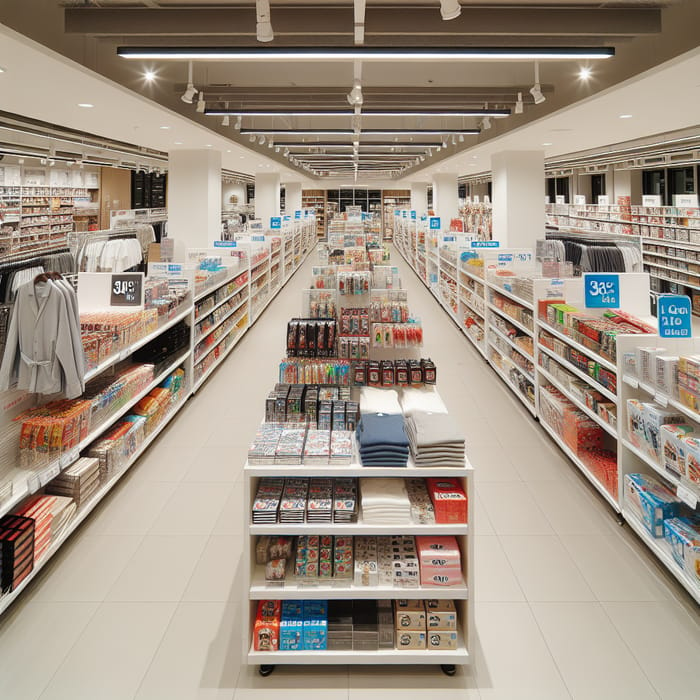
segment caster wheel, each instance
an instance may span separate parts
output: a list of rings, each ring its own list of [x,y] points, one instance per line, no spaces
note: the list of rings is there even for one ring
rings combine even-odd
[[[261,665],[259,669],[259,674],[263,677],[267,677],[272,674],[275,669],[275,665]]]
[[[445,665],[441,665],[441,669],[444,674],[450,677],[454,676],[456,673],[456,666],[451,664],[443,664]]]

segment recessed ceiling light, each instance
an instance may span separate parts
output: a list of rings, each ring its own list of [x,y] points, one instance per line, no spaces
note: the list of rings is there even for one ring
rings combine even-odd
[[[227,149],[226,151],[227,153],[231,153],[231,149]]]
[[[551,146],[552,144],[552,142],[544,142],[543,141],[542,146]]]
[[[6,72],[6,69],[4,67],[0,66],[0,73],[2,73]]]
[[[206,144],[205,147],[210,148],[212,147],[212,144]]]
[[[585,66],[580,69],[579,74],[579,78],[584,81],[586,81],[590,78],[592,74],[592,69],[589,67]]]
[[[144,72],[144,79],[148,82],[149,82],[153,81],[156,77],[156,73],[152,71],[148,70]]]
[[[184,143],[179,141],[178,142],[174,142],[174,145],[181,145]]]
[[[162,125],[162,126],[158,127],[163,130],[168,130],[172,127],[166,125]]]
[[[94,106],[93,104],[89,103],[78,103],[77,107],[78,106],[82,108],[93,108]]]
[[[623,114],[618,117],[621,119],[627,119],[632,118],[633,115],[629,114]]]
[[[244,159],[246,157],[244,156],[239,156],[240,159]]]

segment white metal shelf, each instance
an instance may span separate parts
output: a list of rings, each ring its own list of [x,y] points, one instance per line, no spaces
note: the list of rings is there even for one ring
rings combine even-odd
[[[202,333],[198,335],[194,338],[194,343],[196,344],[209,335],[225,322],[229,318],[245,304],[248,302],[248,298],[243,298],[239,303],[217,322],[211,327]]]
[[[622,514],[627,523],[665,566],[668,571],[677,579],[690,594],[699,605],[700,603],[700,587],[679,565],[675,560],[664,539],[660,538],[653,538],[646,528],[639,521],[634,513],[623,507]]]
[[[539,322],[541,329],[547,332],[561,340],[567,344],[583,353],[593,360],[607,369],[616,372],[617,368],[613,362],[603,357],[585,346],[544,321],[540,320]]]
[[[468,524],[416,524],[412,522],[393,524],[379,524],[365,523],[360,512],[356,523],[321,523],[317,522],[309,523],[263,523],[259,524],[249,523],[250,533],[257,535],[315,535],[319,533],[337,535],[360,535],[385,536],[406,534],[411,535],[468,535]],[[315,476],[322,472],[336,477],[335,465],[312,465],[316,467]],[[446,475],[444,470],[438,467],[432,467],[433,477],[437,471],[441,477]],[[401,473],[396,474],[397,467],[391,476],[401,477]],[[464,478],[468,475],[461,470],[460,478]],[[361,476],[376,476],[372,474],[364,474]],[[365,466],[365,470],[374,469]],[[292,474],[284,474],[288,476],[297,476]]]
[[[279,664],[312,665],[335,665],[360,664],[369,665],[464,664],[468,663],[470,657],[460,632],[457,649],[453,650],[442,650],[420,649],[416,650],[382,649],[374,651],[354,650],[315,650],[264,652],[256,651],[251,646],[247,655],[248,664],[273,665]],[[474,624],[470,619],[469,624]]]
[[[648,265],[648,266],[680,273],[692,276],[700,279],[700,273],[696,272],[676,266],[671,266],[665,265],[658,263],[652,262],[647,259],[643,259],[643,265]],[[653,253],[648,253],[648,255],[655,255],[658,257],[662,257],[664,256],[659,256]]]
[[[142,347],[185,318],[192,312],[193,306],[189,304],[186,308],[179,312],[171,319],[157,329],[137,341],[128,347],[123,349],[118,353],[111,356],[91,370],[85,373],[85,381],[86,383],[97,376],[110,367],[128,358],[137,350]]]
[[[597,414],[578,398],[570,393],[565,387],[563,383],[552,374],[540,365],[536,369],[543,377],[557,389],[580,410],[593,420],[605,430],[616,440],[618,436],[617,430]]]
[[[195,324],[199,324],[208,316],[212,313],[218,308],[244,289],[248,284],[248,280],[241,285],[236,288],[233,292],[217,303],[210,309],[202,313],[202,315],[195,318]]]
[[[488,328],[489,332],[493,332],[502,339],[510,346],[518,352],[528,360],[534,363],[534,357],[521,347],[515,343],[501,331],[493,325],[489,324]]]
[[[194,359],[194,364],[197,365],[208,355],[235,329],[236,325],[236,320],[231,324],[231,328],[224,332],[221,337],[217,340],[210,346],[200,355]],[[246,314],[241,314],[239,320]]]
[[[534,385],[535,381],[535,377],[518,365],[514,361],[510,356],[505,353],[506,352],[494,344],[493,340],[489,339],[489,346],[494,350],[511,366],[517,371],[526,379]]]
[[[297,465],[291,464],[251,465],[246,461],[244,472],[250,476],[269,477],[309,477],[318,476],[322,473],[340,477],[433,477],[437,475],[445,477],[462,478],[473,476],[473,468],[465,456],[465,467],[415,467],[410,456],[406,467],[382,467],[364,466],[356,461],[350,464],[333,464]]]
[[[687,281],[679,279],[675,279],[653,272],[649,272],[653,277],[659,279],[673,283],[693,289],[700,290],[700,284],[697,285]]]
[[[680,241],[650,237],[641,237],[643,242],[649,242],[655,244],[664,245],[668,247],[677,247],[700,252],[700,244],[695,244],[688,241]],[[651,254],[655,254],[651,251],[642,251]]]
[[[454,600],[468,600],[468,591],[466,583],[463,578],[457,586],[421,585],[415,588],[406,588],[395,586],[359,586],[354,584],[352,580],[326,579],[316,579],[312,582],[294,578],[288,579],[283,582],[265,582],[264,566],[256,566],[252,574],[249,590],[249,596],[251,600],[281,599],[424,599],[448,597]]]
[[[500,309],[492,303],[488,303],[487,305],[489,309],[501,316],[506,320],[513,324],[517,328],[521,330],[529,336],[534,337],[534,331],[528,328],[523,324],[519,321],[515,319],[504,311]]]
[[[654,387],[639,381],[638,379],[627,375],[623,375],[623,381],[634,388],[638,388],[655,398],[657,402],[670,406],[681,412],[695,422],[700,424],[700,414],[673,397],[667,395],[659,391]]]
[[[235,278],[249,270],[248,266],[236,265],[234,273],[222,280],[206,287],[205,289],[195,294],[194,301],[196,302],[216,291],[223,286],[236,279]]]
[[[560,448],[587,478],[596,489],[615,510],[618,514],[621,510],[618,502],[608,491],[580,458],[564,441],[541,417],[540,424],[547,433],[553,438]]]
[[[69,523],[66,528],[57,539],[52,541],[44,555],[35,563],[32,571],[20,584],[16,589],[0,598],[0,616],[4,612],[38,574],[45,565],[96,506],[131,467],[158,436],[185,403],[186,397],[189,393],[189,389],[183,389],[183,396],[168,414],[164,418],[156,430],[148,436],[142,444],[131,457],[124,468],[115,474],[95,492],[93,496],[76,512],[75,516]]]
[[[510,388],[512,392],[523,404],[530,412],[534,416],[536,416],[536,408],[533,402],[531,402],[509,378],[493,361],[489,359],[489,364],[496,373],[506,385]]]
[[[525,300],[511,292],[501,287],[490,282],[487,282],[487,286],[491,289],[509,298],[513,301],[523,306],[532,312],[534,310],[534,306],[532,301],[529,302]]]
[[[618,403],[617,396],[608,389],[598,382],[591,376],[587,374],[571,363],[565,358],[540,343],[538,345],[539,351],[545,353],[556,361],[569,371],[585,381],[591,386],[616,404]]]
[[[461,267],[459,272],[464,274],[468,277],[483,285],[486,285],[486,282],[484,278],[470,272],[464,267]]]
[[[624,437],[621,441],[625,448],[634,454],[638,458],[644,462],[649,466],[657,473],[670,482],[677,488],[680,483],[680,479],[676,476],[667,471],[655,460],[649,455],[639,448],[635,446],[632,442],[625,438]]]
[[[192,391],[195,392],[200,388],[209,377],[222,363],[238,343],[245,332],[251,326],[248,324],[240,328],[238,336],[234,339],[224,352],[204,373],[199,379],[195,381]],[[223,337],[222,340],[230,335],[230,332]],[[194,363],[199,365],[199,362]],[[232,330],[235,330],[235,326]]]

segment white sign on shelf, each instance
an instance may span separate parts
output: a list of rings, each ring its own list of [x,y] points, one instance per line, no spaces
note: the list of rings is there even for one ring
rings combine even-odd
[[[599,194],[597,203],[598,205],[607,206],[609,205],[609,196],[607,195],[600,195]]]
[[[566,199],[564,195],[556,195],[555,199],[555,203],[558,204],[566,204]]]
[[[660,195],[642,195],[642,206],[647,207],[657,207],[662,206],[661,197]]]
[[[586,203],[586,199],[585,195],[574,195],[574,204],[577,205],[585,205]]]
[[[698,194],[682,194],[678,195],[673,195],[674,206],[679,207],[698,208]]]
[[[692,509],[697,508],[698,498],[696,493],[682,484],[677,485],[677,497]]]
[[[144,273],[79,273],[78,290],[78,303],[81,311],[100,311],[112,308],[112,298],[128,299],[129,304],[134,310],[143,308],[144,284]],[[119,284],[113,287],[113,282]],[[133,294],[137,296],[132,299]]]

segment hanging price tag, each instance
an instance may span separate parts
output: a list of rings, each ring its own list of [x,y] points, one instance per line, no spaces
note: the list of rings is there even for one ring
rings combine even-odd
[[[39,476],[39,481],[42,487],[59,475],[61,470],[58,462],[55,462],[52,466],[42,472]]]
[[[585,304],[586,308],[609,308],[614,309],[620,307],[620,288],[619,275],[615,274],[584,274]]]
[[[623,381],[634,389],[638,389],[639,387],[639,383],[637,379],[628,375],[624,375],[623,377]]]
[[[137,307],[142,305],[143,289],[143,273],[121,273],[121,274],[111,274],[111,287],[110,306],[122,306]]]
[[[410,214],[410,218],[413,220],[416,220],[417,216],[417,212],[415,210],[411,210]]]
[[[500,247],[500,242],[492,240],[486,241],[479,240],[470,242],[471,248],[496,248]]]
[[[430,217],[429,222],[429,228],[432,230],[439,230],[441,227],[441,221],[440,217]]]
[[[677,295],[661,295],[658,299],[658,313],[659,335],[662,338],[688,338],[692,337],[692,320],[691,301],[689,297]]]
[[[281,229],[281,217],[271,217],[270,220],[270,229]]]
[[[663,407],[667,407],[668,405],[668,397],[660,392],[656,392],[654,396],[654,401]]]

